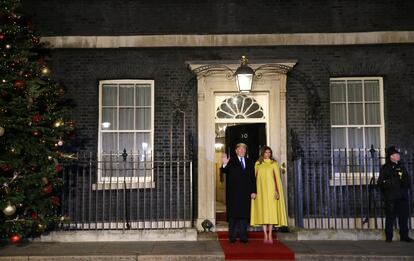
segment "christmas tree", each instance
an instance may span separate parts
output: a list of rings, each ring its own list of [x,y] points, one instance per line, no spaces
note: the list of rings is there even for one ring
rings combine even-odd
[[[59,213],[60,198],[59,193],[59,188],[62,184],[60,173],[62,169],[61,164],[67,154],[63,154],[62,149],[68,135],[73,135],[75,122],[68,120],[68,110],[64,105],[64,89],[50,79],[50,71],[45,62],[42,53],[46,50],[32,30],[31,24],[17,13],[20,2],[16,0],[0,0],[0,148],[0,212],[0,237],[12,243],[18,242],[22,239],[39,236],[45,231],[52,228],[64,219]]]

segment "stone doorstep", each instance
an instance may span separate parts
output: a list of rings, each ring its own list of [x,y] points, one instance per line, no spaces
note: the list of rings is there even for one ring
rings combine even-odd
[[[185,230],[156,230],[134,231],[56,231],[42,237],[33,241],[38,242],[92,242],[115,241],[119,242],[128,241],[185,241],[208,240],[215,240],[216,238],[213,233],[200,233],[197,235],[196,229],[187,229]],[[288,241],[305,240],[349,240],[353,241],[362,240],[385,240],[384,232],[381,230],[327,230],[303,230],[287,233],[278,233],[279,239]],[[399,236],[398,231],[394,231],[394,239],[399,241]],[[413,237],[414,232],[410,231],[411,236]]]
[[[156,241],[197,241],[197,233],[196,229],[164,229],[162,230],[101,230],[67,231],[53,231],[36,239],[32,240],[35,242],[106,242],[110,241],[123,242],[128,242],[135,241],[139,242]]]
[[[203,232],[197,233],[196,229],[170,229],[168,230],[107,230],[85,231],[55,231],[34,240],[34,242],[106,242],[110,241],[123,242],[128,242],[135,241],[139,242],[156,241],[192,241],[217,240],[215,233],[205,233]],[[351,241],[368,240],[385,240],[385,235],[383,230],[343,230],[317,229],[307,230],[303,229],[287,233],[278,233],[278,238],[283,241],[289,241],[324,240],[347,240]],[[394,230],[394,240],[399,240],[399,235],[398,230]],[[410,236],[414,239],[414,230],[410,230]],[[219,231],[226,231],[228,228],[220,227]]]
[[[343,229],[345,230],[337,229],[303,229],[293,228],[297,230],[295,231],[287,233],[277,233],[278,238],[283,241],[312,240],[346,240],[354,241],[367,240],[385,240],[385,235],[384,230],[376,229]],[[216,231],[227,231],[228,229],[226,224],[221,224],[221,223],[215,227]],[[394,230],[394,240],[399,240],[399,234],[398,230]],[[414,230],[410,230],[409,234],[411,238],[414,238]]]
[[[364,255],[329,255],[307,254],[295,254],[295,260],[302,261],[337,261],[352,260],[357,261],[355,260],[372,261],[391,261],[389,260],[396,261],[411,261],[413,260],[413,256],[386,256]]]
[[[193,260],[220,261],[224,261],[224,255],[123,255],[90,255],[78,256],[72,255],[74,256],[24,256],[0,257],[0,261],[41,261],[45,260],[52,261],[96,261],[100,260],[107,261],[176,261],[182,260],[187,261]],[[365,255],[329,255],[307,254],[295,254],[295,260],[304,261],[334,261],[336,260],[341,261],[345,260],[384,261],[392,260],[395,261],[404,261],[413,260],[413,256],[387,256]]]
[[[99,260],[108,261],[174,261],[185,260],[192,261],[190,260],[211,261],[224,261],[224,255],[122,255],[88,255],[78,256],[74,255],[72,256],[20,256],[4,257],[0,256],[0,261],[51,261],[101,261]]]
[[[125,256],[118,255],[114,256],[110,255],[91,255],[77,256],[24,256],[0,257],[0,261],[41,261],[45,260],[52,261],[96,261],[100,260],[109,261],[165,261],[175,261],[182,260],[186,261],[195,260],[218,261],[224,260],[224,255],[123,255]],[[404,261],[413,260],[413,256],[387,256],[365,255],[329,255],[307,254],[295,254],[295,260],[304,261],[333,261],[338,260],[342,261],[345,260],[384,261],[392,260],[395,261]]]
[[[278,238],[282,240],[290,241],[294,241],[298,240],[300,241],[313,240],[334,240],[349,241],[374,240],[378,240],[382,241],[385,240],[385,234],[383,230],[339,230],[321,229],[319,230],[301,230],[293,232],[287,233],[278,233]],[[394,230],[394,240],[399,240],[399,234],[398,230]],[[414,233],[414,229],[410,231],[410,236],[413,237]]]
[[[163,260],[170,261],[187,260],[189,261],[194,260],[198,260],[205,261],[203,260],[210,261],[223,261],[224,259],[224,254],[220,254],[222,255],[143,255],[137,256],[137,260],[140,261],[165,261]]]

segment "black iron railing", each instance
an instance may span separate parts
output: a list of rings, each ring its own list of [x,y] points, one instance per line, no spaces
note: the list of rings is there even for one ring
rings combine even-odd
[[[330,158],[326,159],[320,157],[323,153],[305,156],[294,160],[293,165],[294,189],[294,217],[296,226],[311,229],[382,229],[385,225],[385,215],[381,198],[381,193],[376,185],[381,165],[385,163],[385,155],[378,149],[372,148],[368,149],[342,149],[334,150]],[[414,183],[414,154],[401,150],[402,162],[409,172],[412,188]],[[409,225],[412,229],[414,203],[412,189],[410,195],[410,207],[409,212],[411,216]]]
[[[63,226],[62,229],[68,230],[127,229],[164,229],[193,227],[193,164],[191,160],[173,159],[164,155],[156,155],[156,160],[151,159],[151,155],[135,155],[130,152],[129,156],[124,150],[124,154],[107,154],[98,159],[94,159],[92,154],[84,155],[78,155],[78,159],[66,164],[63,169],[64,185],[62,191],[62,198],[61,213],[69,218],[70,223]]]

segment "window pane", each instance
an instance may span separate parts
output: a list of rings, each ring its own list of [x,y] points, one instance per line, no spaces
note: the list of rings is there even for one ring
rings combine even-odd
[[[364,147],[363,138],[363,128],[361,127],[359,128],[348,128],[348,133],[349,149],[363,148]]]
[[[363,105],[361,104],[349,104],[348,107],[348,124],[353,125],[362,125],[363,123]]]
[[[373,145],[375,149],[376,148],[380,148],[380,128],[376,128],[374,127],[372,128],[365,128],[365,133],[366,147],[369,148]]]
[[[365,101],[380,101],[379,88],[379,81],[377,80],[365,80],[364,83],[364,87],[365,87],[364,91]]]
[[[240,101],[242,100],[237,98],[239,97],[233,97],[228,99],[227,98],[227,103],[229,110],[227,111],[232,112],[234,113],[232,114],[237,114],[238,112],[238,104],[241,105]]]
[[[134,109],[124,109],[120,108],[119,111],[119,129],[122,130],[133,130],[134,128]]]
[[[105,154],[113,153],[117,151],[118,146],[117,145],[117,133],[102,133],[102,152]]]
[[[338,81],[332,80],[330,83],[330,96],[331,102],[345,102],[346,100],[346,86],[345,81]]]
[[[119,153],[122,153],[125,148],[127,152],[129,155],[133,150],[134,152],[134,133],[119,133]]]
[[[347,147],[346,144],[346,129],[344,128],[333,128],[331,129],[332,137],[332,148],[335,149],[342,149]]]
[[[113,84],[104,84],[102,88],[102,105],[105,106],[117,106],[117,85]]]
[[[119,106],[134,106],[134,90],[133,85],[128,85],[124,84],[119,86]]]
[[[380,117],[380,104],[378,103],[375,103],[371,104],[365,104],[365,116],[366,124],[381,124]]]
[[[140,108],[136,109],[136,129],[139,130],[150,130],[151,128],[151,109],[149,108]]]
[[[146,154],[150,153],[152,149],[151,142],[151,137],[150,133],[135,133],[136,137],[136,147],[139,154],[143,154],[146,153]]]
[[[151,162],[147,162],[152,160],[151,157],[152,146],[151,145],[151,137],[150,133],[136,133],[136,147],[139,155],[138,156],[138,163],[136,163],[137,173],[138,176],[143,177],[150,177],[151,175]]]
[[[334,125],[345,125],[347,124],[346,119],[346,104],[331,104],[331,124]]]
[[[349,102],[353,102],[362,101],[362,81],[360,80],[353,80],[347,82],[348,86],[348,100]]]
[[[102,111],[102,120],[101,129],[104,130],[116,130],[117,128],[117,109],[113,108],[103,108]]]
[[[136,106],[151,106],[151,89],[149,85],[137,85],[136,90]]]

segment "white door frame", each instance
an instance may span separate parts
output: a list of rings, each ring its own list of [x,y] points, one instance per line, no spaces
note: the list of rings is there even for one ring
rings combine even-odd
[[[216,223],[215,216],[216,212],[215,207],[216,203],[215,194],[215,159],[214,155],[215,151],[215,95],[218,93],[232,93],[237,94],[237,90],[234,79],[228,79],[225,71],[213,71],[208,73],[201,73],[197,75],[198,79],[198,86],[197,90],[198,98],[198,164],[197,168],[198,184],[198,197],[197,201],[198,211],[198,215],[196,219],[196,225],[198,230],[203,230],[201,223],[206,219],[210,220],[214,225]],[[268,141],[273,150],[275,158],[286,166],[287,158],[287,141],[286,118],[286,83],[287,75],[284,73],[270,71],[262,74],[260,79],[254,79],[252,92],[267,92],[269,99],[269,117],[268,124],[269,134]],[[204,62],[188,62],[191,70],[207,64],[220,64],[220,61],[206,61]],[[292,68],[297,62],[292,60],[286,61],[276,60],[271,64],[279,64]],[[234,70],[240,65],[238,61],[227,62],[222,64]],[[249,63],[249,66],[255,69],[262,65],[262,63]],[[282,176],[285,190],[287,188],[286,178]]]

